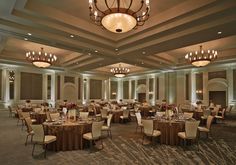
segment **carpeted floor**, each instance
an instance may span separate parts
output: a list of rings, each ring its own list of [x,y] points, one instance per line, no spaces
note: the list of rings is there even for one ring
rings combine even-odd
[[[23,164],[21,165],[30,164],[54,164],[58,165],[75,164],[99,164],[103,165],[110,164],[116,165],[117,164],[145,164],[149,165],[156,164],[217,164],[221,165],[226,164],[236,164],[236,114],[228,115],[226,121],[223,123],[213,124],[212,129],[212,136],[208,139],[202,137],[199,143],[200,152],[198,150],[196,145],[188,146],[184,148],[180,146],[175,146],[161,145],[157,143],[155,145],[149,144],[147,140],[145,145],[141,144],[142,133],[135,133],[135,122],[130,122],[126,124],[113,124],[112,127],[113,138],[112,139],[104,137],[104,149],[100,150],[98,149],[100,146],[98,141],[96,146],[91,153],[88,149],[84,150],[80,150],[63,152],[48,152],[46,160],[43,157],[43,149],[39,146],[35,149],[36,157],[31,156],[32,145],[24,146],[24,141],[26,136],[26,132],[21,130],[20,126],[16,126],[16,118],[8,118],[8,112],[1,110],[0,113],[0,164],[8,165]]]

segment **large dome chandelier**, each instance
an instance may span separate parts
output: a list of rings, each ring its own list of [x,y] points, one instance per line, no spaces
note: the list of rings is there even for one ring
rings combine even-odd
[[[30,61],[34,65],[37,67],[44,68],[51,66],[53,62],[55,62],[57,59],[58,58],[54,55],[53,54],[44,52],[43,48],[40,49],[42,50],[38,52],[32,51],[30,51],[26,53],[26,59]]]
[[[130,71],[130,69],[125,67],[121,67],[121,64],[119,64],[119,67],[115,67],[110,70],[111,72],[112,73],[113,73],[115,77],[120,78],[125,77]]]
[[[133,29],[137,26],[142,26],[149,17],[150,8],[149,1],[149,0],[137,0],[134,1],[132,0],[89,0],[89,3],[90,17],[97,25],[101,25],[107,29],[108,30],[115,33],[124,33],[129,31]]]
[[[202,67],[208,65],[209,63],[217,58],[217,51],[215,50],[204,50],[203,51],[202,46],[200,46],[200,50],[199,51],[191,52],[185,55],[185,59],[191,63],[193,65],[197,67]]]

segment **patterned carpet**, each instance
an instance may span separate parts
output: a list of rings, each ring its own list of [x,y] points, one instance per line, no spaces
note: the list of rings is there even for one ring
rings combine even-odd
[[[77,165],[92,165],[96,164],[101,165],[127,165],[137,164],[143,165],[166,164],[175,164],[179,165],[186,164],[213,164],[226,165],[224,164],[233,165],[236,161],[236,148],[234,140],[236,136],[234,132],[235,128],[217,124],[214,126],[213,136],[208,139],[202,137],[199,143],[200,152],[198,150],[197,145],[193,145],[185,147],[177,146],[160,145],[159,143],[150,144],[147,138],[144,145],[142,145],[142,135],[139,133],[134,133],[135,127],[135,123],[131,122],[127,124],[117,124],[113,125],[113,139],[104,137],[103,144],[104,142],[104,147],[101,151],[100,141],[91,151],[89,149],[63,152],[52,152],[48,151],[46,160],[43,157],[43,151],[41,147],[37,146],[35,151],[36,157],[31,156],[32,145],[24,146],[24,142],[26,133],[16,126],[16,119],[7,117],[7,113],[0,112],[0,127],[1,131],[0,136],[0,160],[1,164],[8,165],[20,164],[24,165],[29,164],[43,165],[47,164],[54,165],[65,165],[70,164]],[[222,134],[224,138],[220,138]]]

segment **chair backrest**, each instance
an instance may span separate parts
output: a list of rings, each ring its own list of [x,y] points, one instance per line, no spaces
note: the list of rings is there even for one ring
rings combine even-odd
[[[107,109],[104,109],[104,108],[100,110],[101,112],[101,116],[102,118],[106,118],[107,116],[107,111],[108,113]]]
[[[224,108],[223,108],[222,113],[221,112],[222,115],[223,120],[224,118],[226,109]]]
[[[30,117],[30,113],[28,112],[20,112],[22,113],[22,117],[25,118]]]
[[[136,112],[135,114],[137,121],[138,124],[140,125],[142,122],[141,113],[140,112]]]
[[[32,126],[31,128],[32,122],[30,117],[25,117],[27,118],[24,118],[26,124],[27,130],[28,133],[32,131]]]
[[[64,106],[62,110],[64,115],[68,114],[67,113],[67,108],[65,107]]]
[[[11,114],[12,110],[11,106],[8,106],[9,111]]]
[[[92,135],[93,139],[96,139],[100,137],[101,136],[101,132],[102,126],[104,122],[105,121],[102,121],[98,122],[93,122],[92,125]]]
[[[42,143],[44,143],[44,129],[42,124],[38,125],[31,125],[33,132],[34,130],[33,142]]]
[[[18,117],[19,119],[23,119],[22,110],[20,109],[15,110],[17,111]]]
[[[68,111],[68,118],[71,119],[76,120],[76,110],[74,109],[72,109]]]
[[[37,113],[38,113],[43,110],[40,108],[34,108],[33,111]]]
[[[211,113],[212,112],[208,109],[206,109],[203,111],[203,115],[204,117],[208,117]]]
[[[219,107],[214,107],[213,113],[214,111],[216,115],[218,115],[219,109]]]
[[[89,112],[80,112],[80,118],[84,120],[88,119]]]
[[[216,106],[219,110],[221,107],[221,105],[216,105]]]
[[[210,129],[212,122],[214,118],[214,116],[209,115],[207,118],[206,128],[207,127],[209,129]]]
[[[111,120],[113,115],[111,114],[109,114],[108,117],[107,122],[107,126],[110,127]]]
[[[184,112],[183,116],[185,117],[183,118],[188,118],[186,119],[191,118],[193,117],[193,113],[188,112]]]
[[[47,121],[50,121],[51,120],[50,113],[51,112],[46,112]]]
[[[60,116],[60,113],[50,113],[49,116],[50,114],[50,119],[55,121],[59,120]]]
[[[143,127],[144,129],[144,133],[147,135],[152,135],[153,133],[153,120],[142,120]]]
[[[129,116],[129,110],[125,109],[124,111],[123,109],[123,116],[124,118],[128,118]]]
[[[185,124],[185,130],[187,139],[195,139],[197,135],[197,131],[200,121],[186,121]]]

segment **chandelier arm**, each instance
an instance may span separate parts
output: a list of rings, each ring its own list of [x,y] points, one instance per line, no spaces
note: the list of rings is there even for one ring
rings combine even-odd
[[[132,14],[133,16],[139,12],[139,10],[140,12],[143,7],[144,3],[144,1],[142,0],[141,3],[142,4],[139,9]]]
[[[107,0],[105,0],[106,7],[108,8],[111,13],[112,11],[111,9],[108,5]]]
[[[133,1],[134,0],[130,0],[130,2],[129,6],[126,11],[127,14],[129,10],[132,5]]]
[[[101,13],[104,15],[106,14],[101,10],[99,9],[97,5],[97,1],[95,1],[94,4],[95,8]]]
[[[117,0],[117,10],[119,14],[120,8],[120,0]]]

